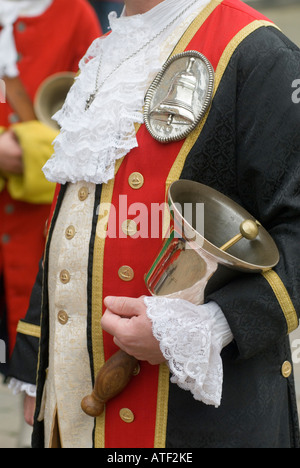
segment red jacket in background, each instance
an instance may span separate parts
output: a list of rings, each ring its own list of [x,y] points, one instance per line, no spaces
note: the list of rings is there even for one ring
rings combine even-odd
[[[46,78],[58,72],[67,71],[77,72],[79,62],[94,39],[101,35],[101,28],[94,10],[86,0],[54,0],[50,7],[39,17],[19,17],[14,26],[14,33],[17,50],[19,55],[18,66],[21,79],[30,96],[33,100],[39,86]],[[48,217],[51,199],[46,203],[41,203],[38,198],[44,198],[40,192],[33,204],[18,198],[10,191],[9,184],[1,191],[0,183],[0,278],[3,278],[10,352],[13,349],[18,321],[25,316],[32,288],[38,268],[38,264],[43,252],[45,240],[44,233],[45,223]],[[50,158],[52,151],[51,141],[42,141],[41,135],[36,134],[28,141],[22,151],[30,154],[30,144],[36,154],[41,154],[40,168],[36,172],[43,178],[42,167],[45,162],[45,155]],[[8,104],[0,104],[0,127],[8,127],[17,121],[17,117]],[[24,142],[26,138],[26,124],[19,123],[16,132],[18,136],[24,134]],[[37,186],[41,187],[41,179]],[[1,316],[4,312],[2,305]],[[40,150],[36,151],[39,144]],[[20,142],[22,147],[23,138]]]

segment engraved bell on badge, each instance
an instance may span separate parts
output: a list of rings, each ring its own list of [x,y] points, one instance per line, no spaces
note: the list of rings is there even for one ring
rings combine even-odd
[[[184,125],[189,125],[194,124],[196,118],[193,111],[192,104],[197,84],[197,79],[193,71],[193,67],[196,59],[192,56],[188,62],[187,70],[176,74],[174,77],[166,98],[151,111],[150,116],[155,120],[167,123],[167,125],[175,124]]]

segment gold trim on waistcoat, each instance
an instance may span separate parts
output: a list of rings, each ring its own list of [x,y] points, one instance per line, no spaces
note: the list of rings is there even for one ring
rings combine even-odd
[[[157,405],[156,420],[155,431],[154,448],[165,448],[166,442],[167,421],[168,415],[168,404],[169,386],[169,382],[170,374],[169,369],[166,364],[160,365],[159,374],[158,390],[157,401]]]
[[[105,236],[97,236],[96,234],[94,246],[94,257],[98,260],[93,262],[92,285],[92,342],[93,350],[94,376],[95,380],[100,369],[105,363],[103,339],[101,324],[103,296],[103,272],[104,258]],[[95,431],[95,448],[105,448],[105,409],[101,416],[96,418]],[[105,203],[111,203],[113,194],[115,178],[102,185],[102,190],[100,204]],[[124,157],[116,162],[115,175],[116,175],[121,165]],[[100,214],[98,220],[100,220]]]
[[[267,280],[273,291],[277,299],[284,314],[287,324],[287,333],[289,334],[298,328],[299,322],[297,314],[291,299],[286,288],[277,273],[272,270],[270,270],[262,274],[265,279]]]

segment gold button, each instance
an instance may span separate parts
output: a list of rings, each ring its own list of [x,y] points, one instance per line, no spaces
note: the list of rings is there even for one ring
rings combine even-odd
[[[131,188],[135,189],[136,190],[140,189],[144,184],[144,178],[142,174],[138,172],[133,172],[129,177],[128,181]]]
[[[133,422],[135,418],[133,413],[130,409],[126,408],[122,408],[119,413],[120,417],[123,421],[127,423],[131,423]]]
[[[138,228],[137,229],[137,224],[132,220],[127,220],[122,223],[122,229],[123,233],[129,236],[133,237],[137,232]]]
[[[68,315],[64,310],[60,310],[62,311],[59,311],[57,316],[58,318],[59,323],[63,325],[67,324],[67,323],[69,319]]]
[[[64,284],[65,284],[69,283],[70,279],[70,273],[66,270],[62,270],[60,274],[60,281]]]
[[[130,281],[134,278],[134,272],[132,268],[128,266],[123,266],[118,270],[118,274],[121,280],[129,282]]]
[[[86,187],[81,187],[78,193],[78,197],[80,201],[82,201],[86,200],[89,194],[88,188]]]
[[[283,377],[288,378],[289,378],[292,373],[292,365],[289,361],[285,361],[282,366],[281,371]]]
[[[73,239],[73,238],[75,235],[76,234],[75,227],[71,225],[72,226],[70,226],[66,229],[65,234],[66,238],[69,240]]]

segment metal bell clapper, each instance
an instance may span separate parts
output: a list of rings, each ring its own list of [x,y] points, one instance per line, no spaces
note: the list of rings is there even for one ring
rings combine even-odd
[[[250,219],[243,221],[240,226],[240,233],[227,242],[222,246],[221,245],[220,250],[225,251],[223,252],[227,251],[238,242],[242,239],[244,238],[252,241],[256,239],[259,233],[259,226],[262,226],[261,225],[258,221],[254,221]]]

